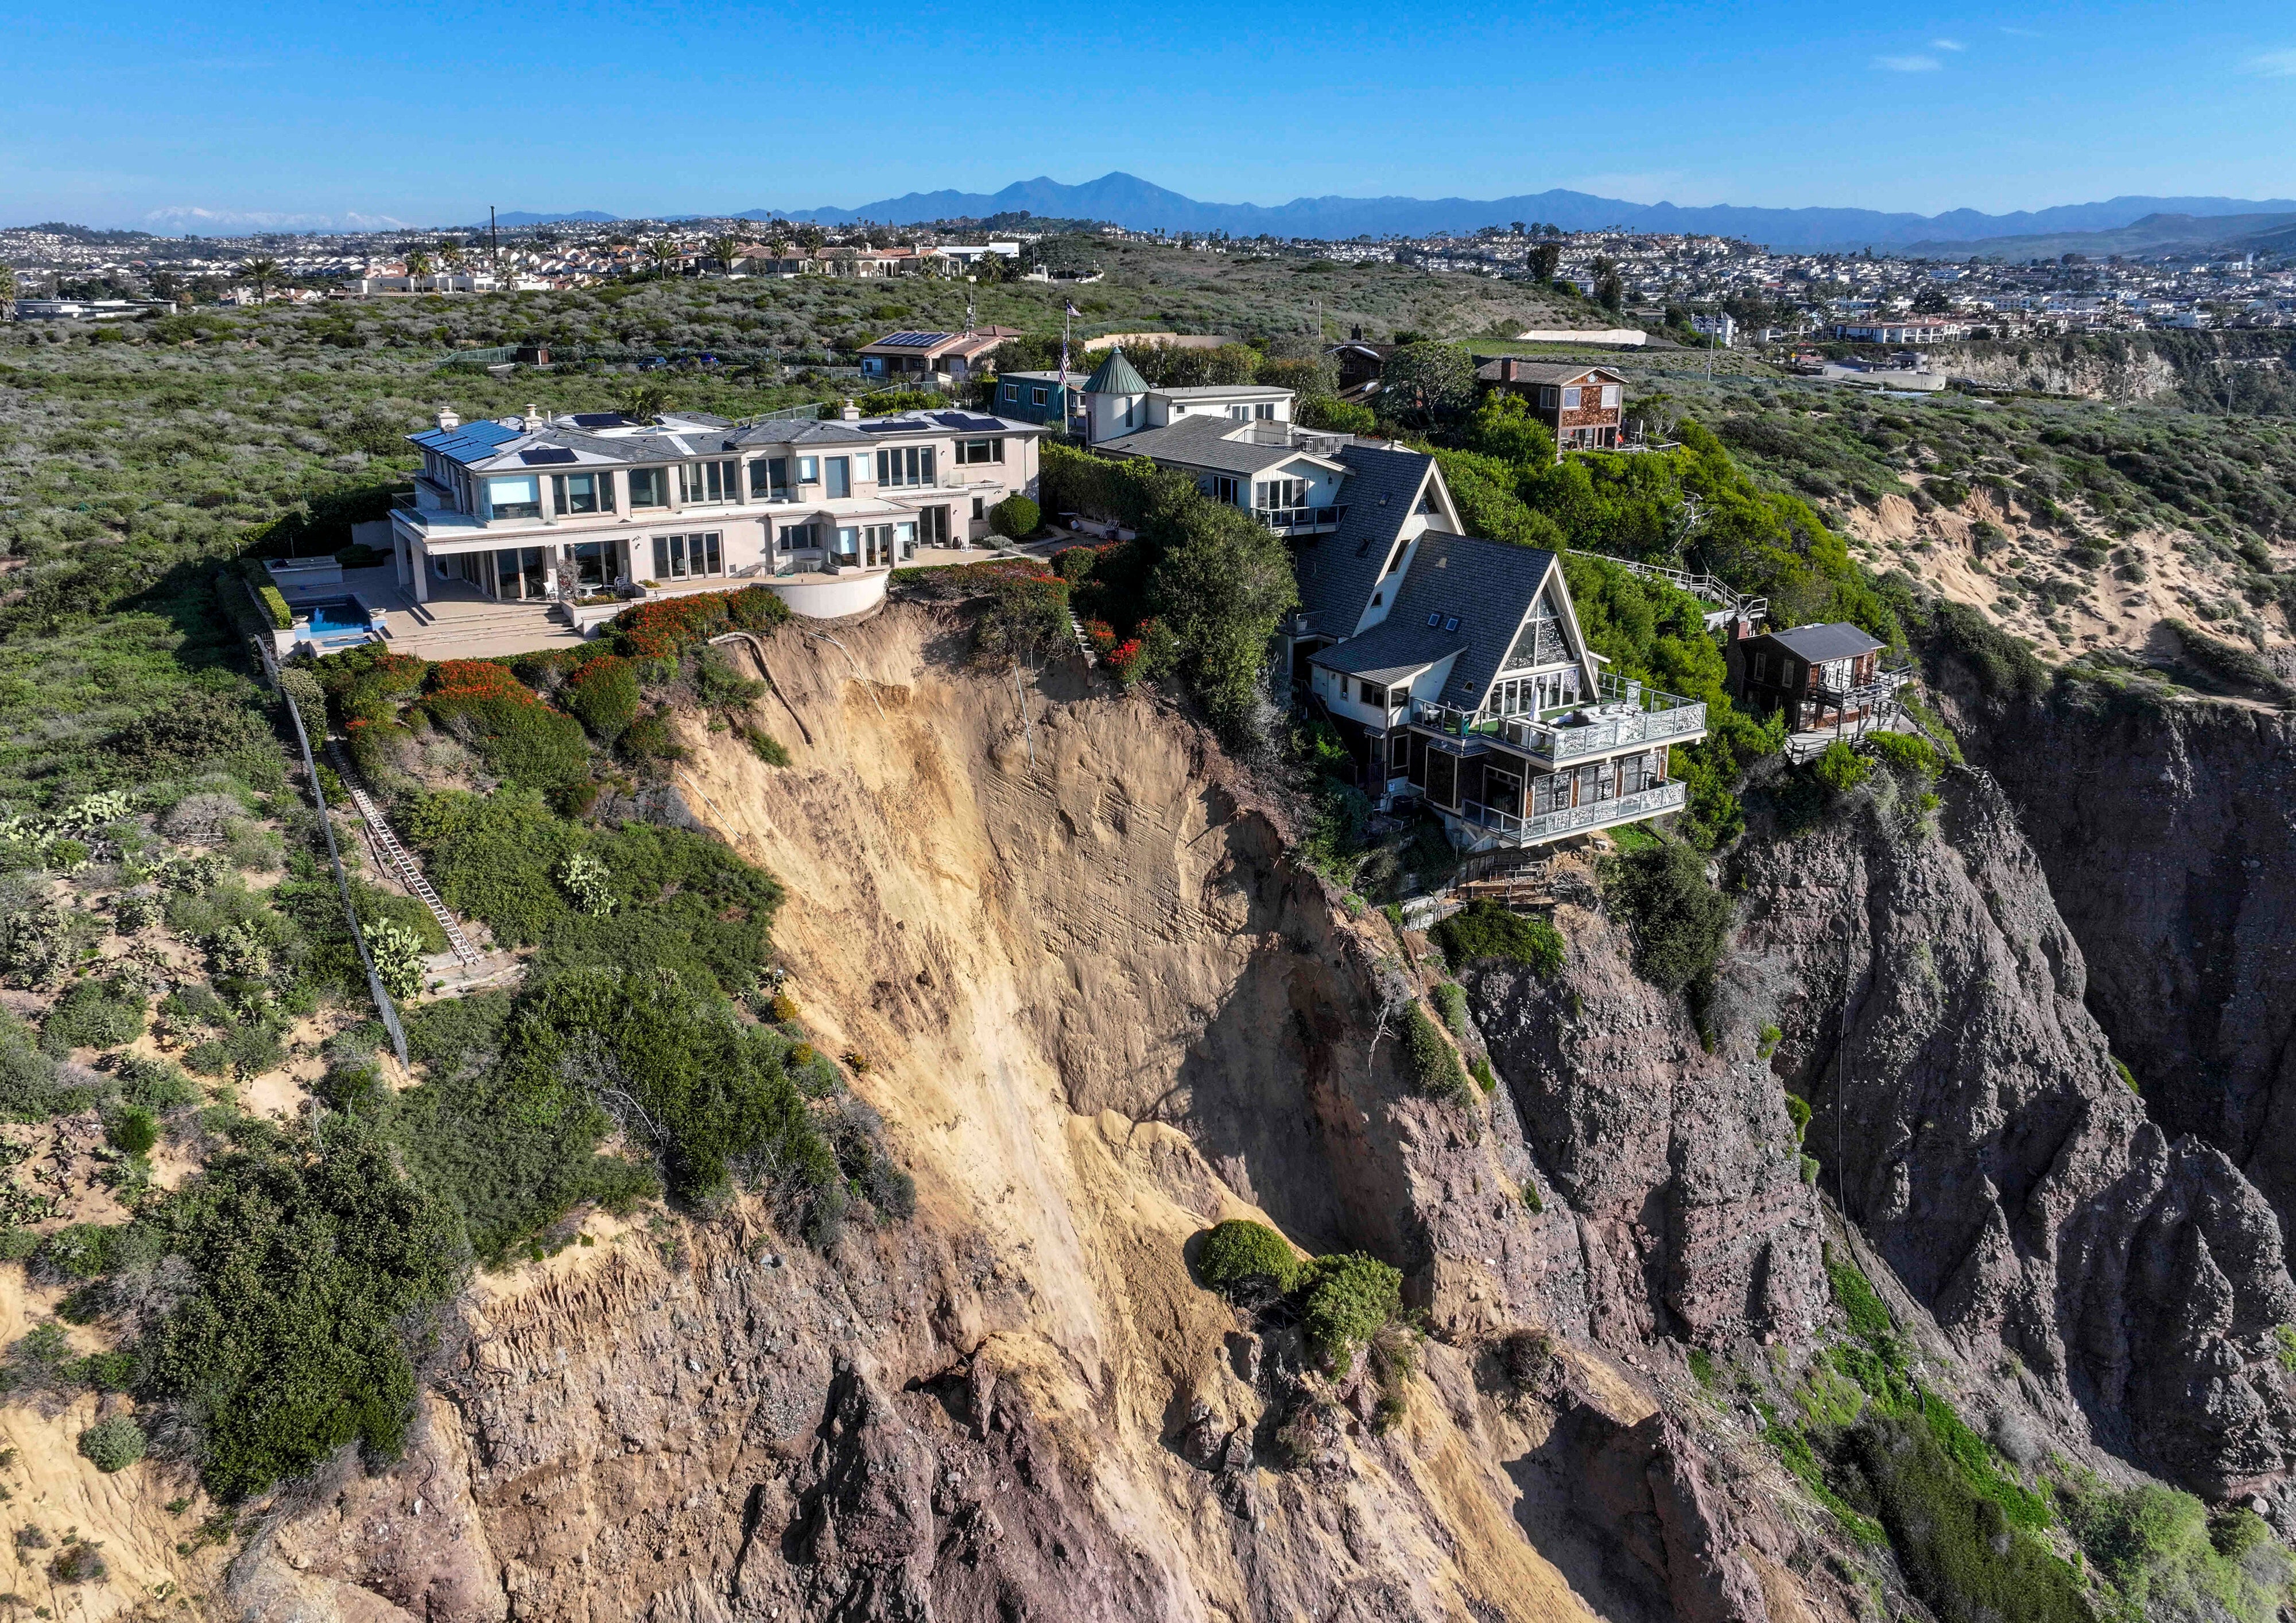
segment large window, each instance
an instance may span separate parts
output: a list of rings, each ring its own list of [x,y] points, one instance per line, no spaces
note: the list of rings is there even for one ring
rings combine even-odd
[[[1617,409],[1620,404],[1621,386],[1614,384],[1602,385],[1601,404],[1605,409]]]
[[[738,465],[734,460],[728,459],[679,465],[680,501],[688,504],[718,503],[739,500]]]
[[[798,483],[801,485],[820,482],[819,460],[816,456],[800,456],[795,459],[797,463],[796,475]]]
[[[820,545],[820,540],[816,526],[810,522],[803,524],[783,525],[778,531],[778,547],[783,552],[812,550]]]
[[[630,506],[634,509],[667,506],[666,471],[659,468],[632,470],[629,475]]]
[[[657,536],[652,538],[655,581],[719,576],[724,573],[719,532],[696,534]]]
[[[1258,482],[1255,494],[1256,504],[1262,511],[1297,509],[1307,505],[1308,481],[1298,479],[1279,479]]]
[[[609,472],[553,476],[555,511],[562,516],[613,512],[612,477]]]
[[[933,447],[890,447],[877,452],[877,477],[880,487],[905,487],[931,486],[936,482]]]
[[[851,496],[851,482],[849,471],[849,459],[842,456],[834,456],[826,459],[824,496],[830,498],[846,497]],[[857,457],[851,460],[858,462],[863,459]]]
[[[961,465],[999,463],[1004,462],[1004,441],[1001,439],[980,439],[957,441],[955,449],[955,462]]]
[[[539,477],[531,475],[490,478],[486,481],[488,501],[495,519],[533,519],[541,517]]]
[[[1562,408],[1566,410],[1576,410],[1580,406],[1581,390],[1576,387],[1567,387],[1562,389]]]
[[[785,501],[790,496],[788,459],[784,458],[759,459],[750,463],[750,490],[753,497]]]
[[[1275,407],[1273,402],[1264,402],[1256,404],[1253,409],[1253,416],[1259,420],[1274,420],[1275,414]]]

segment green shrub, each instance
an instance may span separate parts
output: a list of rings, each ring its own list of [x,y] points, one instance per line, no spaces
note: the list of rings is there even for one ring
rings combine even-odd
[[[1864,748],[1877,758],[1901,772],[1933,780],[1944,770],[1944,759],[1928,740],[1918,735],[1891,731],[1870,733],[1863,742]]]
[[[291,612],[283,594],[275,586],[266,584],[258,587],[258,594],[269,618],[273,628],[281,630],[289,629],[292,625]]]
[[[1207,1287],[1230,1295],[1254,1289],[1264,1280],[1281,1294],[1291,1291],[1305,1265],[1297,1258],[1289,1243],[1272,1228],[1247,1219],[1227,1219],[1216,1225],[1205,1237],[1199,1260],[1199,1275]]]
[[[1868,1339],[1892,1334],[1895,1323],[1878,1294],[1854,1261],[1837,1254],[1829,1243],[1824,1250],[1824,1264],[1838,1304],[1842,1309],[1853,1334]]]
[[[1303,1333],[1311,1354],[1325,1370],[1341,1371],[1382,1327],[1397,1318],[1401,1311],[1401,1275],[1397,1269],[1364,1254],[1325,1256],[1312,1262],[1297,1292]]]
[[[1703,1348],[1691,1347],[1686,1356],[1689,1367],[1701,1387],[1710,1391],[1716,1389],[1717,1373],[1710,1355]]]
[[[1487,1057],[1479,1053],[1470,1062],[1469,1070],[1479,1088],[1486,1094],[1495,1093],[1497,1086],[1497,1079]]]
[[[1871,775],[1873,764],[1858,756],[1848,743],[1837,741],[1828,744],[1811,764],[1811,771],[1817,782],[1833,795],[1844,794],[1866,782]]]
[[[89,1107],[95,1096],[92,1086],[62,1085],[55,1060],[40,1049],[28,1028],[4,1009],[0,1009],[0,1119],[21,1122],[39,1122]]]
[[[1812,1115],[1811,1105],[1798,1094],[1788,1093],[1784,1095],[1786,1107],[1791,1121],[1795,1142],[1798,1145],[1804,1141]]]
[[[637,714],[640,700],[637,680],[629,660],[609,653],[591,660],[577,669],[566,683],[563,691],[567,708],[595,738],[611,746],[626,731]]]
[[[118,1472],[140,1460],[146,1451],[147,1440],[140,1425],[127,1414],[118,1414],[99,1422],[81,1432],[78,1445],[79,1452],[101,1471],[108,1474]]]
[[[705,645],[694,654],[692,681],[697,698],[706,706],[715,709],[734,709],[748,705],[762,696],[767,690],[764,681],[742,676],[722,648]]]
[[[1433,998],[1446,1028],[1461,1042],[1464,1042],[1468,1035],[1468,1009],[1465,991],[1457,982],[1441,982],[1434,988]]]
[[[1557,973],[1563,961],[1564,945],[1559,930],[1546,919],[1516,914],[1495,902],[1480,898],[1437,923],[1430,932],[1430,939],[1442,953],[1453,974],[1460,973],[1466,964],[1482,959],[1502,959],[1528,965],[1543,977]]]
[[[2219,1517],[2212,1529],[2205,1507],[2192,1496],[2152,1484],[2116,1491],[2093,1485],[2066,1493],[2068,1521],[2083,1551],[2119,1593],[2132,1616],[2177,1622],[2229,1617],[2245,1623],[2269,1623],[2290,1576],[2289,1553],[2240,1519],[2253,1513],[2237,1511]]]
[[[147,1109],[132,1106],[116,1115],[108,1125],[107,1135],[114,1147],[131,1156],[144,1156],[156,1145],[159,1136],[158,1124]]]
[[[1475,1098],[1456,1051],[1415,1000],[1407,1008],[1403,1042],[1413,1086],[1420,1094],[1464,1109],[1471,1108]]]
[[[59,1058],[73,1048],[110,1049],[125,1045],[142,1035],[146,1026],[145,995],[138,986],[123,976],[102,980],[90,979],[73,981],[53,1005],[42,1027],[41,1047]]]
[[[1690,846],[1671,841],[1657,847],[1626,853],[1606,860],[1602,874],[1609,898],[1634,929],[1636,969],[1650,983],[1667,992],[1677,992],[1706,980],[1718,959],[1731,918],[1731,905],[1707,880],[1703,858]]]
[[[2092,1614],[2072,1570],[2031,1533],[2013,1524],[1996,1501],[1974,1492],[1928,1428],[1909,1416],[1874,1414],[1860,1422],[1848,1435],[1849,1498],[1881,1521],[1911,1587],[1945,1623],[2013,1618],[2040,1623],[2092,1623]]]
[[[997,535],[1009,538],[1020,538],[1034,534],[1041,523],[1041,512],[1036,502],[1015,492],[989,510],[990,523]]]
[[[137,1222],[188,1266],[194,1283],[146,1340],[145,1397],[180,1410],[196,1438],[201,1479],[213,1496],[230,1504],[316,1464],[355,1439],[378,1462],[395,1455],[412,1409],[415,1384],[404,1339],[425,1310],[457,1288],[464,1249],[455,1223],[398,1169],[392,1152],[378,1139],[337,1122],[324,1143],[290,1139],[275,1149],[226,1151]]]

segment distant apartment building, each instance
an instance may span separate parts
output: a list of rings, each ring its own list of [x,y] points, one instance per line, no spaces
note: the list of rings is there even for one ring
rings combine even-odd
[[[1738,330],[1736,321],[1726,313],[1701,313],[1691,316],[1690,325],[1696,333],[1716,340],[1721,347],[1727,348],[1734,344]]]
[[[1870,316],[1834,323],[1833,334],[1839,340],[1910,347],[1931,345],[1959,339],[1966,335],[1964,323],[1937,316]]]

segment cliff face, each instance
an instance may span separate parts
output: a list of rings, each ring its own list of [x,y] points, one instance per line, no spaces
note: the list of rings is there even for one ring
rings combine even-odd
[[[2087,1004],[2142,1086],[2148,1111],[2170,1132],[2194,1134],[2220,1149],[2273,1201],[2284,1229],[2296,1215],[2296,717],[2223,701],[2150,703],[2099,696],[2005,706],[1988,704],[1959,671],[1946,672],[1958,695],[1969,752],[1996,775],[2014,802],[2089,967]]]
[[[2296,1316],[2296,1301],[2270,1206],[2223,1153],[2199,1137],[2164,1130],[2119,1078],[2106,1038],[2085,1005],[2087,966],[2004,797],[1979,773],[1951,773],[1932,829],[1909,803],[1871,802],[1801,838],[1751,840],[1737,863],[1744,894],[1740,953],[1785,990],[1778,1072],[1817,1107],[1809,1144],[1843,1186],[1847,1213],[1979,1368],[2010,1354],[2024,1395],[2064,1426],[2200,1490],[2218,1494],[2276,1483],[2296,1449],[2296,1399],[2277,1358],[2276,1326]]]
[[[1054,669],[1037,688],[961,667],[962,627],[898,608],[824,644],[791,630],[767,641],[762,662],[780,690],[754,712],[796,758],[778,769],[695,722],[677,786],[692,809],[789,885],[775,936],[816,1042],[868,1061],[855,1080],[920,1184],[917,1218],[815,1257],[775,1236],[750,1206],[638,1231],[596,1222],[601,1242],[480,1283],[409,1458],[388,1474],[323,1484],[238,1563],[235,1594],[262,1618],[1054,1619],[1807,1619],[1855,1616],[1857,1599],[1780,1510],[1775,1463],[1693,1414],[1637,1347],[1646,1324],[1795,1325],[1814,1313],[1808,1195],[1790,1176],[1748,1200],[1779,1237],[1767,1250],[1735,1242],[1722,1188],[1684,1220],[1679,1266],[1645,1269],[1623,1185],[1595,1223],[1550,1194],[1538,1213],[1521,1196],[1532,1159],[1506,1095],[1470,1112],[1411,1093],[1380,988],[1416,973],[1382,919],[1349,922],[1189,724]],[[1363,1249],[1398,1264],[1432,1331],[1398,1414],[1379,1414],[1363,1364],[1328,1382],[1303,1373],[1298,1331],[1239,1314],[1190,1278],[1185,1247],[1212,1220],[1262,1214],[1313,1250]],[[1671,1054],[1682,1033],[1619,984],[1629,1012]]]

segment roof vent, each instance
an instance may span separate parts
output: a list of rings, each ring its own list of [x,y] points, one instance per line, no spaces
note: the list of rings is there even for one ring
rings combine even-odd
[[[438,429],[443,430],[450,430],[459,427],[461,421],[458,414],[451,409],[441,409],[436,414],[435,422]]]
[[[543,415],[537,404],[530,403],[527,406],[524,423],[526,430],[530,432],[537,430],[547,426],[547,418]]]

